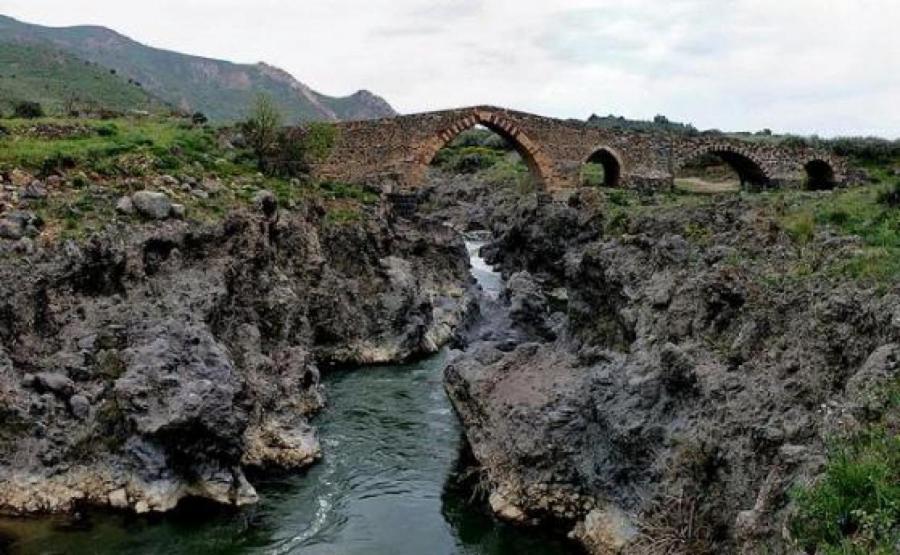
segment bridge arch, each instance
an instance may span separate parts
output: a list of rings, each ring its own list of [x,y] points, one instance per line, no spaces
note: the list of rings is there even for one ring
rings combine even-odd
[[[540,188],[546,188],[551,181],[552,169],[552,162],[542,151],[539,145],[520,128],[516,123],[499,112],[487,110],[476,110],[442,128],[424,142],[419,149],[413,176],[413,185],[418,186],[424,179],[424,175],[437,153],[461,133],[478,125],[484,126],[509,141],[520,155]]]
[[[707,145],[690,151],[684,155],[673,170],[677,172],[684,168],[688,162],[704,155],[714,155],[727,164],[739,176],[741,187],[765,188],[770,185],[771,178],[764,168],[764,163],[751,152],[731,144],[722,143]]]
[[[806,161],[803,165],[806,175],[806,179],[805,188],[809,190],[828,190],[834,188],[836,184],[835,176],[835,172],[830,163],[820,158],[813,158]]]
[[[620,185],[624,166],[622,160],[622,156],[613,148],[606,146],[600,146],[595,148],[587,158],[582,162],[582,174],[580,178],[582,185],[589,184],[584,173],[584,169],[590,164],[600,165],[603,170],[603,176],[602,185],[606,187],[615,187]]]

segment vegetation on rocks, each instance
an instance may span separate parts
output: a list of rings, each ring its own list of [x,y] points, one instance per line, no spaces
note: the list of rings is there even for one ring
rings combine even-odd
[[[793,493],[798,509],[790,527],[798,544],[808,552],[853,555],[873,554],[886,555],[894,552],[900,541],[900,420],[900,381],[882,393],[886,397],[889,409],[878,422],[869,425],[849,437],[832,440],[828,462],[821,478],[811,486],[799,488]]]
[[[217,128],[194,123],[194,118],[176,118],[164,116],[136,116],[110,119],[86,118],[68,118],[8,119],[0,121],[0,176],[6,177],[7,191],[0,191],[0,201],[8,211],[25,210],[36,215],[43,224],[39,241],[51,242],[58,238],[83,238],[111,223],[137,221],[141,216],[115,209],[121,198],[146,189],[162,192],[174,203],[184,206],[187,218],[199,221],[220,220],[229,210],[252,204],[254,196],[260,190],[272,190],[282,207],[290,209],[307,199],[316,199],[345,213],[356,212],[377,201],[377,195],[358,186],[339,183],[316,183],[301,173],[261,173],[246,135],[233,128]],[[311,147],[302,142],[293,153],[303,161],[308,156],[321,156],[333,140],[330,125],[316,124]],[[26,185],[37,181],[41,193],[29,198]],[[276,140],[281,140],[280,130],[275,129]]]

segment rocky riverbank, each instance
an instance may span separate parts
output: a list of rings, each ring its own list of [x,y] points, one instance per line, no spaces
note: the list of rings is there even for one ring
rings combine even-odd
[[[236,505],[255,502],[256,492],[244,473],[250,467],[297,469],[310,464],[320,456],[319,442],[307,419],[325,402],[318,377],[332,365],[391,362],[433,352],[448,340],[467,308],[468,259],[460,237],[443,226],[424,224],[415,227],[393,220],[388,209],[365,210],[356,217],[336,220],[313,198],[282,211],[273,195],[259,200],[255,209],[238,209],[219,221],[206,224],[176,220],[116,222],[84,242],[44,240],[38,249],[7,250],[0,274],[0,511],[16,514],[65,511],[83,503],[138,511],[167,511],[188,495]]]
[[[800,234],[791,219],[798,209],[833,202],[825,195],[644,198],[586,189],[562,202],[543,202],[528,194],[517,202],[482,203],[495,211],[488,218],[497,239],[484,250],[507,277],[506,312],[523,337],[469,333],[467,349],[445,369],[446,388],[462,422],[496,514],[520,523],[552,523],[566,527],[591,553],[657,553],[786,552],[793,547],[788,520],[795,509],[791,492],[822,472],[830,439],[849,435],[893,409],[888,395],[900,372],[900,290],[895,279],[866,279],[853,263],[869,255],[864,239],[825,225]],[[482,209],[472,211],[476,227],[484,218]],[[835,193],[855,199],[866,192]],[[832,221],[852,221],[852,212]]]

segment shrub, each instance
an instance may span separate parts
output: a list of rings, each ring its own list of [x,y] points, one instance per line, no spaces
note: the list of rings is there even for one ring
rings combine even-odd
[[[859,553],[890,553],[893,546],[900,538],[900,437],[876,428],[864,433],[845,444],[834,447],[821,480],[811,488],[794,490],[794,497],[798,506],[798,513],[791,526],[793,533],[802,546],[808,550],[816,549],[820,552]]]
[[[828,141],[827,146],[836,154],[856,158],[857,160],[874,163],[886,163],[900,157],[900,140],[890,140],[874,137],[842,137]]]
[[[581,183],[585,186],[602,186],[605,182],[605,171],[602,164],[592,162],[588,162],[583,165],[581,173]]]
[[[804,137],[789,135],[782,138],[780,142],[782,146],[790,148],[799,148],[806,147],[810,146],[810,141]]]
[[[118,129],[116,125],[112,123],[108,123],[100,126],[96,128],[96,132],[99,136],[104,137],[109,137],[114,136],[118,133]]]
[[[332,124],[320,122],[314,122],[309,124],[303,129],[302,144],[304,161],[308,163],[317,163],[323,161],[328,155],[333,147],[337,137],[337,128]]]
[[[312,166],[325,160],[333,147],[337,137],[337,128],[330,123],[314,122],[308,124],[301,128],[289,128],[279,132],[273,161],[267,169],[271,172],[290,175],[304,175],[309,173]]]
[[[491,168],[503,158],[504,151],[481,146],[448,147],[439,151],[432,163],[451,172],[471,174]]]
[[[464,147],[481,147],[498,150],[511,151],[513,148],[509,141],[500,135],[487,129],[472,128],[462,132],[450,142],[447,146],[451,148]]]
[[[207,123],[208,119],[206,115],[199,111],[192,114],[191,119],[192,123],[196,125],[203,125]]]
[[[878,197],[878,202],[892,208],[900,208],[900,181],[894,183],[894,185],[880,191]]]
[[[17,103],[14,107],[14,115],[17,117],[31,119],[43,117],[45,115],[43,108],[40,103],[31,101],[24,101]]]
[[[282,123],[282,117],[272,98],[264,94],[259,94],[256,99],[249,118],[242,125],[248,144],[256,156],[259,169],[266,169],[266,159],[274,153],[279,141],[279,129]]]
[[[804,244],[812,240],[815,234],[816,224],[814,216],[808,212],[803,212],[787,219],[785,223],[785,229],[792,238],[799,243]]]

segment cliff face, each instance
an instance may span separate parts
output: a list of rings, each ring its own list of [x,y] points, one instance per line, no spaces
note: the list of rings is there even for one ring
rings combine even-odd
[[[257,494],[243,473],[247,467],[300,468],[319,458],[319,444],[307,418],[324,404],[318,376],[328,365],[395,361],[434,351],[447,340],[463,312],[468,266],[466,252],[458,237],[441,227],[410,228],[378,215],[336,225],[314,202],[295,211],[236,212],[220,224],[203,226],[178,222],[121,226],[80,246],[70,242],[3,262],[0,274],[0,511],[19,513],[67,510],[79,502],[143,511],[165,511],[189,494],[237,505],[253,502]]]
[[[744,198],[677,207],[649,206],[627,212],[586,190],[563,205],[526,201],[491,215],[499,238],[486,251],[507,275],[507,311],[531,339],[514,345],[477,338],[446,370],[446,385],[491,491],[490,504],[500,516],[522,522],[564,522],[591,552],[602,553],[657,548],[689,553],[784,551],[791,489],[819,474],[826,456],[826,438],[849,433],[890,408],[884,393],[900,374],[900,289],[826,277],[807,270],[849,258],[859,247],[859,239],[823,234],[800,246],[785,233],[763,199]]]

